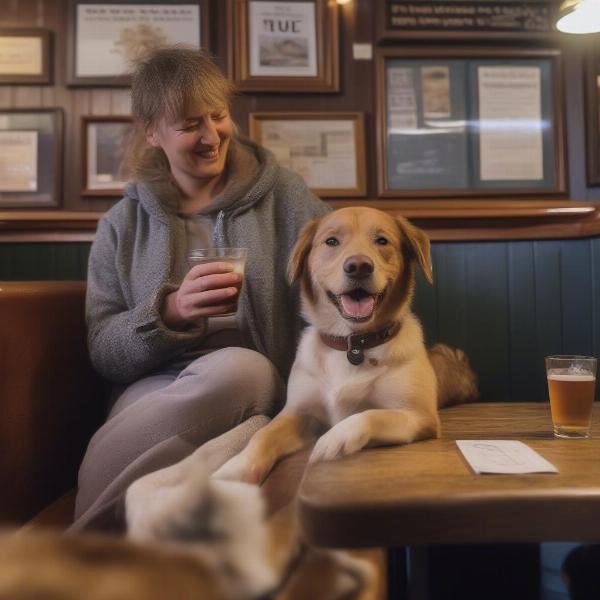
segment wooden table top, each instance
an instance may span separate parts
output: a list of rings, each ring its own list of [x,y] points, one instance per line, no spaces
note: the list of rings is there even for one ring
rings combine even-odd
[[[441,411],[442,438],[398,447],[370,449],[339,460],[312,465],[306,472],[298,496],[300,519],[306,536],[313,543],[329,547],[412,546],[441,543],[527,542],[558,540],[600,541],[600,406],[594,407],[591,439],[581,440],[561,440],[553,437],[548,403],[481,403],[454,407]],[[556,466],[559,474],[495,475],[477,475],[472,471],[455,444],[455,439],[513,439],[523,441]]]

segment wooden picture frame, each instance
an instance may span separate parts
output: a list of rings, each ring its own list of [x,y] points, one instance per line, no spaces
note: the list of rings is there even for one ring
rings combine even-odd
[[[120,166],[133,123],[132,117],[120,115],[116,116],[82,116],[82,196],[88,196],[119,197],[123,195],[124,187],[127,182],[120,179]]]
[[[62,178],[63,127],[63,112],[59,107],[50,109],[0,109],[0,208],[20,208],[59,207]]]
[[[130,0],[125,4],[117,0],[106,0],[102,3],[92,0],[69,0],[68,13],[67,84],[73,86],[94,86],[127,87],[130,83],[130,66],[150,48],[178,43],[210,49],[210,34],[209,0]]]
[[[267,2],[255,0],[228,0],[229,42],[229,74],[239,90],[253,92],[297,92],[302,93],[339,92],[339,40],[337,3],[326,0],[319,0]]]
[[[424,0],[379,0],[374,3],[376,36],[376,41],[439,40],[463,40],[518,39],[527,41],[533,39],[548,39],[557,35],[554,26],[558,7],[557,3],[550,0],[521,0],[517,1],[497,0]]]
[[[46,85],[52,83],[51,55],[51,32],[45,29],[35,28],[2,28],[0,30],[0,85]]]
[[[596,49],[595,51],[590,51],[587,57],[585,79],[586,77],[586,120],[585,124],[587,152],[587,183],[591,186],[600,186],[600,50]]]
[[[380,197],[404,198],[553,196],[567,194],[561,55],[559,49],[488,47],[444,47],[379,48],[376,54],[378,185]]]
[[[279,163],[299,173],[313,192],[322,198],[349,197],[364,197],[366,193],[366,180],[364,114],[359,112],[262,112],[249,114],[249,133],[251,138],[274,153]]]

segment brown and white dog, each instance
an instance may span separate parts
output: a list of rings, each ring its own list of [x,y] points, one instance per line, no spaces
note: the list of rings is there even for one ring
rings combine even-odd
[[[407,221],[370,208],[346,208],[305,225],[294,248],[289,265],[290,282],[300,282],[303,313],[310,325],[303,334],[289,380],[287,404],[277,417],[253,436],[246,448],[209,477],[201,450],[172,466],[142,477],[128,489],[126,507],[129,538],[143,546],[108,540],[33,538],[0,545],[0,592],[27,588],[40,582],[39,568],[22,571],[23,564],[51,553],[58,566],[48,572],[47,585],[58,593],[47,598],[74,598],[87,588],[89,597],[105,600],[103,584],[133,590],[125,598],[156,598],[155,573],[172,581],[171,596],[245,600],[270,595],[287,600],[306,598],[373,598],[374,573],[369,564],[347,553],[306,548],[301,541],[292,504],[274,516],[265,519],[261,490],[253,484],[262,481],[279,459],[317,440],[310,460],[329,460],[375,445],[408,443],[439,435],[438,407],[477,397],[476,379],[463,353],[438,343],[427,353],[420,324],[410,310],[417,264],[432,283],[430,245],[426,234]],[[305,587],[309,582],[319,580],[319,593]],[[201,594],[186,596],[188,585]],[[316,564],[320,572],[316,579],[311,571]]]
[[[415,265],[419,266],[428,282],[433,283],[430,243],[426,234],[403,218],[394,218],[378,209],[352,207],[341,209],[309,223],[304,227],[293,250],[289,266],[290,283],[300,281],[303,313],[309,324],[301,339],[289,380],[287,400],[282,412],[254,435],[245,450],[223,465],[213,476],[219,478],[258,483],[263,480],[278,460],[317,439],[310,461],[327,460],[354,453],[368,446],[405,444],[437,436],[439,432],[438,406],[474,399],[477,395],[476,380],[463,353],[439,344],[432,349],[431,361],[424,344],[421,326],[410,307],[415,285]]]

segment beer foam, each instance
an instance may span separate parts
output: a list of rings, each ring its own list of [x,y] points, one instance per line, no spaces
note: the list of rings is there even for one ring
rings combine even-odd
[[[584,382],[595,381],[595,376],[591,374],[587,373],[565,373],[561,372],[549,371],[547,375],[547,380],[570,382]]]

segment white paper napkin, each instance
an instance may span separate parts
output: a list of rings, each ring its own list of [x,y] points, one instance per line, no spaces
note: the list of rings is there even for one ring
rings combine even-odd
[[[530,473],[558,473],[556,467],[527,445],[519,441],[507,440],[457,440],[456,444],[475,473],[517,474]]]

